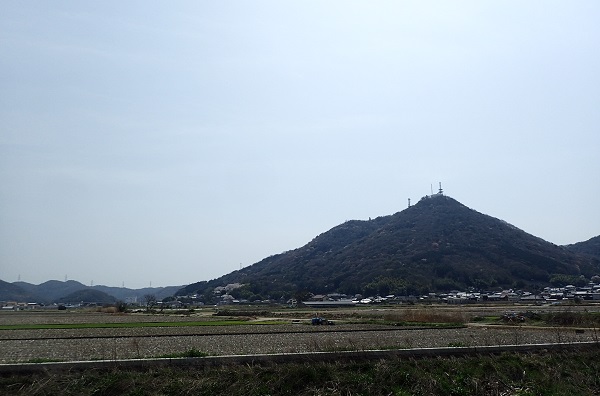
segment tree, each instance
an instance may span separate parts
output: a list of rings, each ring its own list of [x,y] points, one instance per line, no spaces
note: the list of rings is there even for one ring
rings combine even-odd
[[[115,307],[116,307],[118,312],[122,313],[126,312],[127,308],[127,304],[123,301],[120,300],[115,303]]]
[[[155,295],[153,294],[145,294],[143,298],[144,304],[146,307],[146,311],[149,312],[150,312],[157,303],[157,299]]]

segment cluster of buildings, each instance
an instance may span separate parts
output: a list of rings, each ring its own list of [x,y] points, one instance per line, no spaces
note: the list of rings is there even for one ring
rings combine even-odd
[[[294,299],[277,301],[272,300],[252,301],[252,304],[268,304],[279,303],[294,306],[301,304],[313,307],[331,307],[354,306],[385,303],[390,304],[413,303],[419,302],[460,304],[494,302],[502,302],[544,304],[558,303],[566,301],[580,302],[589,301],[600,302],[600,283],[590,283],[582,288],[571,285],[560,287],[547,287],[541,290],[534,292],[510,289],[490,292],[453,290],[447,293],[431,293],[421,296],[397,296],[393,295],[365,297],[361,295],[349,296],[345,294],[335,293],[314,295],[302,301],[298,301]],[[218,305],[249,304],[248,300],[234,298],[230,292],[244,285],[237,283],[217,288],[213,292]],[[157,303],[159,307],[173,309],[205,305],[199,295],[192,295]],[[0,306],[3,311],[48,308],[57,308],[56,304],[47,306],[30,302],[0,301]],[[137,301],[128,301],[128,305],[136,305]]]
[[[510,289],[499,292],[466,292],[454,291],[446,294],[442,294],[432,297],[448,303],[457,303],[480,302],[500,302],[504,301],[513,302],[544,303],[552,303],[571,300],[576,302],[587,301],[600,301],[600,284],[591,284],[584,287],[577,287],[572,285],[568,285],[564,287],[556,288],[547,287],[538,293],[519,290],[517,291]]]
[[[432,293],[422,296],[397,296],[393,295],[364,297],[359,295],[352,297],[337,293],[324,295],[315,295],[306,301],[302,301],[305,305],[317,307],[334,306],[346,306],[383,303],[424,302],[431,302],[455,304],[498,302],[549,303],[557,303],[565,301],[581,302],[586,301],[600,301],[600,284],[591,283],[583,287],[578,287],[571,285],[555,288],[547,287],[538,292],[532,292],[509,289],[495,292],[453,291],[446,293]]]
[[[0,306],[3,311],[18,310],[34,309],[41,308],[41,305],[37,303],[32,303],[12,301],[0,301]]]
[[[78,308],[91,307],[102,306],[102,304],[96,303],[88,303],[66,304],[56,304],[56,303],[47,305],[35,302],[28,302],[6,301],[0,301],[0,309],[3,311],[16,311],[36,309],[56,309],[63,310],[69,308]]]

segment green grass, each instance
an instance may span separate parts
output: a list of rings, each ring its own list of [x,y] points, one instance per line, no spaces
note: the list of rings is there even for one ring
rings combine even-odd
[[[351,361],[324,363],[287,363],[257,365],[247,364],[242,365],[176,368],[150,368],[131,370],[121,368],[66,372],[49,372],[0,376],[0,394],[20,396],[61,394],[65,396],[76,395],[216,395],[238,396],[291,395],[297,396],[320,395],[324,396],[393,395],[596,395],[600,387],[600,350],[595,348],[585,352],[559,352],[532,354],[517,354],[507,353],[499,355],[409,359],[404,358],[363,362]]]
[[[501,320],[501,316],[497,315],[493,316],[478,316],[474,317],[471,321],[476,323],[487,324],[494,324]]]
[[[281,321],[254,321],[252,322],[240,320],[230,320],[218,321],[210,320],[212,321],[174,322],[141,322],[119,323],[80,323],[42,324],[29,324],[7,325],[0,325],[0,330],[28,330],[51,329],[85,329],[108,328],[135,328],[160,327],[217,326],[258,325],[265,325],[286,324],[289,322]]]

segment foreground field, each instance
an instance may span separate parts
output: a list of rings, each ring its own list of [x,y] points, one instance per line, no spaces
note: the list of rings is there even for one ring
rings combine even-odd
[[[257,318],[252,311],[225,312],[237,317],[216,315],[214,310],[200,311],[193,315],[156,314],[152,315],[117,315],[87,312],[29,312],[1,313],[0,332],[0,363],[130,359],[175,356],[184,356],[190,351],[213,356],[228,355],[334,351],[351,351],[377,349],[404,349],[413,348],[568,343],[598,341],[600,335],[594,326],[582,328],[565,327],[529,326],[527,322],[502,326],[485,324],[486,315],[497,314],[496,307],[469,307],[474,311],[467,313],[462,309],[439,308],[412,309],[381,308],[358,311],[338,310],[327,312],[328,317],[338,318],[335,326],[309,326],[310,313],[298,310],[259,312],[270,317]],[[586,315],[598,307],[590,306],[581,311]],[[471,323],[474,318],[482,319]]]
[[[426,358],[392,358],[367,362],[339,360],[334,363],[313,361],[309,363],[272,363],[213,366],[148,366],[125,370],[119,366],[69,371],[53,370],[32,372],[25,374],[0,370],[0,395],[301,395],[599,395],[600,383],[600,349],[598,345],[598,306],[550,307],[508,307],[512,310],[527,311],[526,319],[504,321],[499,318],[507,311],[507,306],[441,307],[381,307],[353,310],[332,310],[325,312],[274,309],[267,312],[254,312],[250,309],[224,312],[207,309],[184,314],[122,315],[78,311],[70,312],[0,312],[0,359],[1,363],[117,359],[169,356],[188,356],[333,351],[357,351],[371,349],[402,349],[426,347],[449,347],[594,341],[588,350],[574,352],[565,350],[535,353]],[[310,326],[310,319],[314,314],[335,320],[335,326]]]
[[[600,355],[596,347],[587,352],[564,352],[553,354],[506,354],[495,356],[384,360],[375,362],[358,362],[348,361],[332,363],[244,365],[180,369],[165,368],[137,370],[90,370],[83,372],[50,372],[27,375],[0,376],[0,395],[57,395],[149,395],[246,396],[279,395],[365,396],[396,395],[596,395],[600,386]]]

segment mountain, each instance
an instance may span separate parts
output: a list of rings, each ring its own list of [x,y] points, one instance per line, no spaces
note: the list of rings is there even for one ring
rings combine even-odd
[[[34,297],[37,302],[48,304],[56,301],[60,298],[71,293],[72,293],[88,287],[81,283],[73,280],[69,280],[64,282],[56,280],[50,280],[38,285],[34,285],[26,282],[14,282],[13,284],[18,286],[30,293]]]
[[[137,289],[132,289],[120,287],[111,287],[102,285],[92,286],[93,289],[101,291],[115,297],[116,299],[124,301],[134,298],[141,300],[146,295],[154,295],[159,300],[172,296],[179,290],[180,290],[182,286],[152,287]]]
[[[197,293],[210,296],[213,288],[235,283],[245,284],[237,293],[244,298],[269,295],[273,297],[288,296],[304,291],[319,293],[339,292],[349,294],[418,294],[426,292],[473,288],[482,289],[515,287],[519,288],[544,286],[551,282],[574,282],[600,273],[600,260],[583,256],[529,234],[501,220],[477,212],[442,194],[436,194],[422,199],[416,204],[398,213],[366,221],[348,221],[318,236],[301,248],[268,257],[255,264],[210,281],[194,283],[178,291],[178,295]]]
[[[36,285],[25,282],[3,283],[11,286],[3,286],[0,283],[0,297],[3,289],[5,298],[0,298],[0,300],[23,301],[37,302],[47,304],[65,301],[64,298],[73,294],[88,290],[108,295],[113,300],[141,300],[145,294],[153,294],[159,300],[172,295],[183,286],[175,286],[137,289],[132,289],[120,287],[111,287],[100,285],[90,287],[73,280],[69,280],[64,282],[56,280],[51,280],[40,284]],[[84,301],[89,302],[105,302],[105,297],[100,298],[101,294],[96,294],[100,299],[97,301],[91,298],[78,298],[72,301],[74,302]],[[82,294],[85,296],[93,296],[93,294]]]
[[[76,291],[64,296],[59,299],[60,302],[69,303],[78,303],[82,302],[86,303],[90,303],[111,304],[116,302],[116,298],[108,294],[98,290],[89,288]]]
[[[568,245],[565,246],[567,249],[576,253],[583,254],[596,257],[596,258],[600,259],[600,235],[590,239],[586,241]]]
[[[32,302],[36,299],[29,292],[22,288],[17,285],[0,280],[0,301],[28,302]]]

